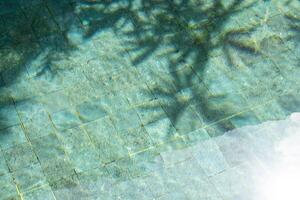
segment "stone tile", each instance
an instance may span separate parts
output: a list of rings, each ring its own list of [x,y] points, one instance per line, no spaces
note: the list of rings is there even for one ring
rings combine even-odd
[[[184,135],[196,130],[200,128],[204,125],[201,119],[198,114],[195,110],[197,109],[193,108],[195,107],[189,106],[184,112],[181,116],[180,114],[178,121],[175,122],[174,126],[178,133],[182,135]]]
[[[47,180],[47,181],[50,185],[52,188],[52,184],[54,184],[61,179],[67,177],[74,176],[75,172],[70,162],[67,158],[63,159],[64,158],[52,158],[52,159],[50,162],[44,163],[42,165],[43,172]]]
[[[116,183],[129,180],[132,176],[133,175],[132,172],[136,172],[136,170],[140,170],[134,166],[132,160],[127,157],[127,158],[116,160],[115,160],[111,162],[106,165],[105,166],[107,176],[114,180]]]
[[[8,173],[9,171],[5,158],[2,151],[0,151],[0,176],[1,176]]]
[[[29,200],[46,200],[44,199],[51,200],[55,200],[55,197],[51,188],[49,185],[45,185],[45,186],[37,188],[33,190],[31,190],[23,195],[24,199]]]
[[[198,144],[194,147],[193,154],[195,158],[198,162],[200,166],[205,172],[207,176],[212,176],[221,172],[225,170],[229,167],[222,153],[217,145],[212,138],[209,140],[203,141]]]
[[[195,199],[212,200],[223,200],[222,196],[219,193],[214,185],[208,180],[204,180],[206,179],[199,181],[198,183],[193,185],[194,184],[189,185],[184,188],[184,192],[186,196],[186,198],[191,200]]]
[[[101,98],[101,104],[104,109],[109,113],[111,114],[113,113],[117,113],[121,111],[121,110],[123,111],[129,108],[129,104],[123,93],[120,91],[116,92],[110,91],[109,94],[105,95]]]
[[[81,122],[79,118],[77,113],[73,110],[63,110],[52,114],[52,116],[51,117],[54,124],[58,130],[63,130],[75,127],[81,124]]]
[[[218,123],[214,124],[206,124],[205,128],[204,128],[205,130],[211,138],[214,138],[222,135],[226,132],[231,130],[233,129],[229,128],[234,126],[231,126],[231,121],[229,120],[225,120]]]
[[[143,103],[136,106],[135,107],[136,110],[140,118],[141,122],[145,125],[150,124],[150,123],[160,119],[166,118],[167,116],[165,112],[162,108],[159,100],[153,100],[144,102]]]
[[[240,165],[244,163],[248,160],[251,160],[256,159],[255,153],[251,152],[250,149],[250,144],[249,142],[251,139],[249,132],[242,132],[241,130],[241,134],[237,134],[229,132],[222,136],[215,139],[216,143],[219,147],[219,148],[226,160],[228,164],[232,167]]]
[[[154,97],[151,93],[149,89],[146,85],[144,85],[140,86],[131,88],[131,90],[126,93],[128,95],[126,96],[131,106],[132,105],[136,105],[141,104],[145,102],[150,101],[154,99]]]
[[[49,134],[49,135],[32,140],[31,142],[33,149],[38,157],[41,164],[51,162],[52,160],[65,157],[65,150],[62,143],[61,142],[55,134]]]
[[[31,120],[24,123],[23,124],[25,128],[25,131],[29,139],[32,140],[41,137],[51,134],[55,133],[56,131],[52,122],[51,121],[47,112],[43,111],[34,116]]]
[[[112,188],[115,183],[115,181],[107,176],[105,168],[101,167],[96,168],[91,170],[83,171],[77,174],[78,178],[81,188],[87,192],[91,196],[96,198],[97,197],[108,191]]]
[[[52,35],[58,32],[58,28],[54,21],[51,17],[50,12],[49,14],[48,10],[44,4],[37,4],[29,8],[24,9],[24,11],[26,14],[26,16],[29,21],[33,21],[32,26],[34,27],[33,31],[35,32],[37,38],[41,40],[42,39],[47,36]],[[37,18],[40,20],[35,20],[33,19]]]
[[[117,134],[117,132],[110,118],[109,117],[105,117],[100,119],[84,125],[83,128],[86,131],[93,142],[97,142],[99,139],[99,137],[108,137],[116,136]]]
[[[80,187],[79,182],[76,175],[72,175],[72,176],[65,177],[58,180],[50,184],[51,187],[56,198],[57,199],[86,199],[87,195],[84,190]]]
[[[143,179],[150,190],[155,198],[157,198],[167,193],[167,190],[162,176],[162,172],[160,171],[156,171],[143,178]]]
[[[133,179],[131,180],[133,184],[133,187],[137,188],[135,190],[136,194],[137,192],[140,196],[139,199],[152,199],[154,198],[153,194],[150,189],[146,183],[146,181],[144,181],[144,177],[138,177],[140,178]]]
[[[153,150],[160,153],[163,152],[169,152],[184,149],[189,147],[187,142],[186,144],[186,142],[185,138],[180,136],[176,134],[173,136],[169,136],[167,140],[166,140],[162,143],[158,144],[154,146]]]
[[[101,162],[104,163],[108,163],[114,160],[117,160],[123,157],[124,157],[128,156],[128,152],[124,145],[123,141],[121,139],[118,135],[110,119],[110,118],[107,117],[87,124],[84,127],[90,137],[92,142],[95,146],[100,156]]]
[[[69,97],[67,96],[65,91],[64,90],[60,90],[41,97],[40,96],[40,100],[44,106],[47,111],[52,114],[53,113],[63,110],[69,107],[71,104]]]
[[[27,142],[27,140],[24,132],[21,126],[17,125],[3,130],[0,130],[0,145],[2,149],[6,149],[14,146],[19,144]]]
[[[125,181],[118,184],[113,188],[114,192],[113,193],[114,198],[119,199],[129,200],[130,199],[140,199],[145,200],[149,199],[154,199],[154,198],[148,188],[144,185],[142,181],[128,180],[130,181]]]
[[[34,98],[37,94],[35,93],[36,89],[36,87],[34,84],[33,80],[27,79],[27,80],[22,79],[21,81],[14,83],[11,84],[10,89],[11,97],[17,102],[21,100]],[[28,86],[31,85],[30,87]]]
[[[204,129],[200,129],[196,130],[185,135],[184,134],[184,139],[188,145],[197,145],[197,143],[203,140],[209,140],[210,138],[210,137],[206,130]]]
[[[163,160],[165,166],[169,166],[176,165],[178,163],[193,159],[192,149],[190,148],[184,148],[182,149],[175,149],[170,151],[162,152],[160,153]]]
[[[100,155],[96,151],[94,148],[89,148],[89,146],[87,146],[80,149],[74,149],[73,151],[69,152],[68,151],[68,156],[72,165],[76,171],[77,172],[79,172],[96,168],[97,167],[101,166],[102,162]]]
[[[94,100],[96,101],[89,102],[85,102],[81,104],[76,106],[76,110],[78,113],[80,120],[85,123],[86,122],[92,121],[98,119],[107,115],[107,112],[102,107],[100,103],[100,100]]]
[[[169,119],[170,118],[163,118],[163,119],[147,124],[145,127],[146,130],[150,136],[154,144],[158,144],[163,143],[168,140],[168,138],[176,133],[176,131],[171,122]]]
[[[232,123],[233,126],[237,128],[249,125],[253,125],[257,124],[261,122],[257,115],[253,112],[249,111],[251,112],[246,112],[236,116],[228,120]]]
[[[43,112],[44,112],[44,108],[42,104],[36,99],[29,99],[27,100],[21,101],[16,103],[16,109],[19,115],[22,122],[26,122],[33,119],[37,115],[38,115]]]
[[[122,131],[134,128],[141,126],[140,118],[135,110],[136,109],[130,109],[128,110],[122,110],[117,113],[114,113],[113,117],[112,115],[112,120],[115,126],[118,131]]]
[[[6,106],[1,106],[0,111],[1,114],[0,119],[0,129],[4,129],[11,126],[19,124],[20,122],[18,115],[14,106],[15,105],[8,105]]]
[[[156,149],[152,148],[151,148],[133,155],[128,158],[131,159],[133,165],[138,169],[140,169],[141,170],[137,171],[132,175],[135,177],[143,176],[158,170],[160,170],[164,167],[164,163],[162,158],[160,154]]]
[[[80,127],[76,127],[74,128],[73,128],[58,132],[57,135],[58,138],[61,142],[66,150],[71,150],[75,148],[81,149],[90,145],[92,148],[91,139],[87,133]]]
[[[8,149],[4,151],[4,156],[7,162],[8,168],[9,166],[10,171],[13,171],[18,170],[25,167],[30,166],[30,165],[38,162],[37,158],[32,149],[29,143],[25,143],[18,145]]]
[[[127,131],[126,131],[119,133],[120,136],[124,143],[124,144],[130,153],[134,153],[148,148],[153,145],[150,137],[146,131],[144,127],[137,127],[139,128],[130,129]]]
[[[250,172],[248,171],[243,170],[246,169],[245,165],[242,165],[235,168],[230,168],[215,176],[211,177],[211,181],[215,186],[224,199],[236,199],[249,200],[253,198],[251,191],[255,185],[255,184],[247,174]]]
[[[28,166],[13,172],[12,176],[13,176],[16,183],[17,184],[20,191],[20,192],[24,193],[33,189],[36,188],[46,185],[47,185],[46,179],[43,173],[41,166],[38,164],[32,164]]]
[[[162,200],[180,200],[187,199],[187,198],[184,192],[183,191],[183,190],[179,191],[175,191],[170,193],[164,194],[160,197],[157,199]]]
[[[8,174],[0,176],[0,186],[1,184],[0,191],[0,198],[3,199],[17,199],[18,194],[16,188],[16,187],[10,174]]]

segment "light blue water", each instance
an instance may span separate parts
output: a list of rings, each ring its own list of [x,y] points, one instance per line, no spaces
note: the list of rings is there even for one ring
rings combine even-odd
[[[203,1],[183,0],[179,1],[137,0],[102,1],[74,0],[37,0],[31,1],[13,0],[0,2],[0,186],[0,199],[178,199],[224,200],[239,199],[256,199],[235,184],[226,188],[227,181],[239,183],[240,179],[233,176],[248,159],[236,160],[232,157],[244,155],[229,153],[230,140],[226,144],[227,131],[250,125],[257,125],[270,120],[280,120],[299,110],[300,98],[299,44],[300,28],[299,1],[219,0]],[[265,139],[262,143],[254,143],[254,147],[267,149]],[[262,160],[263,152],[255,151],[255,156]],[[251,141],[261,137],[257,134],[253,134]],[[247,180],[244,184],[254,184]],[[271,141],[278,135],[273,135]]]

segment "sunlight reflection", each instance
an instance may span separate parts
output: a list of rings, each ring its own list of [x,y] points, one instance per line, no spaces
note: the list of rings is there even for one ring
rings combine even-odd
[[[291,135],[280,142],[276,148],[276,150],[278,153],[278,157],[275,164],[269,173],[265,176],[263,176],[259,184],[260,190],[259,194],[260,196],[259,200],[300,200],[300,192],[299,188],[300,182],[300,170],[299,172],[300,164],[300,145],[299,147],[300,139],[300,129],[288,127],[288,131]],[[293,114],[290,119],[294,122],[299,122],[300,118],[300,114]]]

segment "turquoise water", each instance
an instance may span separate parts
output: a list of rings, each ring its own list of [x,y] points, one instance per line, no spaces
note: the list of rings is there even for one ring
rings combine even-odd
[[[251,196],[248,185],[253,185],[241,166],[253,164],[243,153],[229,153],[232,144],[244,144],[239,136],[236,143],[226,139],[236,132],[249,136],[250,149],[264,149],[277,135],[268,135],[264,131],[256,132],[254,128],[265,122],[285,119],[292,113],[300,110],[300,72],[299,68],[300,2],[296,0],[245,1],[235,0],[208,0],[204,1],[190,0],[117,0],[113,1],[65,0],[60,1],[50,0],[5,0],[0,3],[0,179],[0,199],[178,199],[225,200],[258,199]],[[264,161],[263,151],[253,151],[255,160]]]

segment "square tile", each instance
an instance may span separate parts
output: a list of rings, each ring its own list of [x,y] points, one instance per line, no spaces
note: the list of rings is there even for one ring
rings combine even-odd
[[[40,97],[40,100],[44,106],[47,111],[52,114],[53,113],[63,110],[67,109],[71,104],[71,102],[69,98],[66,94],[66,91],[64,90],[60,90]]]
[[[184,139],[188,145],[197,145],[197,143],[203,140],[209,140],[210,138],[210,137],[206,130],[204,129],[200,129],[196,130],[185,135],[184,134]]]
[[[3,199],[17,199],[18,194],[17,192],[16,185],[15,185],[13,180],[10,174],[8,174],[0,176],[0,186],[1,184],[0,191],[0,198]]]
[[[52,114],[52,116],[51,117],[54,124],[58,130],[63,130],[75,127],[81,124],[81,122],[77,113],[73,110],[63,110]]]
[[[45,186],[37,188],[33,190],[31,190],[23,195],[24,199],[33,200],[46,200],[44,199],[51,200],[55,200],[55,197],[51,188],[49,185],[45,185]]]
[[[98,119],[107,115],[107,113],[100,103],[100,100],[94,100],[96,101],[89,102],[85,102],[76,106],[76,110],[78,113],[80,120],[85,123],[85,122],[89,122]]]
[[[4,151],[4,156],[7,162],[8,166],[11,172],[12,171],[18,170],[20,169],[31,165],[38,162],[37,158],[32,149],[30,144],[28,143],[24,143],[19,145],[18,145],[8,149]]]
[[[79,127],[75,127],[75,128],[68,129],[66,130],[60,131],[57,133],[57,137],[66,149],[71,149],[76,148],[81,149],[84,148],[82,147],[91,146],[92,148],[91,139],[87,132],[85,132],[83,128]]]
[[[47,181],[50,185],[52,188],[52,184],[56,184],[56,182],[63,178],[67,177],[74,176],[75,172],[68,158],[52,158],[50,162],[44,163],[42,165],[42,169]]]
[[[198,114],[195,110],[195,108],[191,106],[187,107],[183,112],[183,114],[179,115],[179,117],[176,122],[175,121],[174,127],[177,131],[179,134],[184,135],[196,130],[202,128],[204,124]]]
[[[47,184],[47,182],[42,170],[41,166],[38,164],[33,164],[13,172],[13,176],[17,185],[18,185],[19,189],[22,193],[24,193],[38,187],[43,186]]]
[[[0,176],[4,175],[5,174],[9,173],[9,170],[4,156],[1,150],[0,155]]]
[[[165,142],[169,140],[169,138],[176,134],[176,131],[171,122],[169,118],[164,118],[151,123],[145,125],[146,132],[147,131],[151,138],[154,144],[160,144]]]
[[[89,123],[84,126],[84,128],[88,134],[91,139],[92,143],[95,145],[97,152],[98,152],[102,163],[106,163],[109,162],[128,156],[128,150],[125,148],[124,143],[118,134],[111,121],[108,117],[106,117],[93,122]]]
[[[128,110],[122,110],[118,112],[113,114],[112,119],[113,122],[115,126],[118,131],[122,131],[127,130],[132,128],[136,128],[142,125],[139,117],[135,109],[130,109]]]
[[[146,150],[130,156],[128,159],[131,159],[131,162],[134,168],[135,167],[137,169],[132,175],[133,177],[137,177],[144,176],[155,171],[161,170],[164,166],[164,162],[163,159],[160,154],[155,148],[151,148],[151,149]]]
[[[80,173],[78,173],[78,179],[80,183],[80,186],[92,197],[98,198],[99,197],[105,196],[104,194],[109,192],[115,183],[115,180],[111,179],[107,174],[107,172],[105,168],[99,167],[101,168],[96,168],[92,170],[84,171]]]
[[[158,198],[163,195],[167,193],[167,189],[164,182],[163,178],[162,173],[161,171],[156,171],[144,177],[143,178],[143,179],[150,190],[152,194],[155,198]]]
[[[167,117],[166,113],[165,112],[162,108],[160,102],[160,100],[154,99],[156,100],[146,101],[141,104],[135,106],[135,108],[138,114],[143,125],[146,125],[157,120],[162,119]]]
[[[87,170],[93,169],[102,165],[102,161],[100,156],[99,156],[98,152],[95,151],[95,149],[88,149],[88,148],[86,149],[76,150],[69,154],[70,161],[72,165],[76,172],[79,172]]]
[[[44,112],[44,108],[42,104],[37,100],[39,99],[30,99],[22,101],[16,103],[16,109],[19,115],[22,122],[26,122],[33,119],[37,115],[38,115],[43,112]]]
[[[219,148],[213,139],[203,141],[199,143],[195,146],[193,148],[193,155],[194,157],[198,162],[200,166],[205,172],[207,176],[212,176],[221,172],[229,168],[229,166],[227,162]]]
[[[31,120],[24,123],[23,124],[25,128],[26,133],[29,139],[32,140],[41,137],[51,134],[55,133],[56,131],[53,124],[50,119],[48,113],[44,111],[45,112],[41,112],[34,116]]]
[[[2,149],[6,149],[14,146],[19,144],[27,142],[27,140],[24,132],[21,126],[17,125],[3,130],[0,130],[0,145]]]
[[[119,134],[121,139],[123,140],[124,144],[130,153],[134,153],[148,148],[153,145],[150,137],[146,131],[144,127],[139,127],[137,128],[127,130],[129,131],[120,132]]]
[[[179,191],[175,191],[170,193],[165,194],[158,198],[158,200],[178,200],[187,199],[187,198],[183,190]]]
[[[86,199],[87,195],[87,193],[80,187],[79,182],[76,175],[75,174],[70,176],[64,177],[56,181],[51,183],[50,185],[54,194],[57,200],[58,199]]]
[[[55,134],[49,134],[49,135],[32,140],[31,143],[34,151],[38,157],[42,165],[50,162],[53,160],[66,157],[65,152],[64,146]]]
[[[1,115],[0,120],[0,129],[4,129],[11,126],[19,124],[20,122],[18,114],[14,106],[15,105],[4,105],[6,106],[1,106],[0,111]]]

